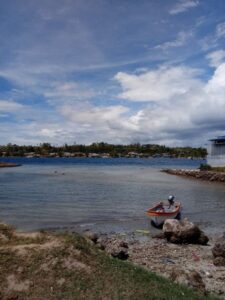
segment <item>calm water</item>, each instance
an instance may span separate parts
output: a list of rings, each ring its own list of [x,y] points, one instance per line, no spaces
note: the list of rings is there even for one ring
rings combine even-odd
[[[14,225],[23,230],[31,230],[43,228],[87,228],[104,232],[114,231],[118,232],[125,231],[132,231],[149,228],[148,222],[145,216],[145,210],[158,200],[165,199],[169,194],[173,194],[183,203],[183,215],[200,224],[206,230],[212,232],[221,232],[225,230],[225,184],[205,182],[182,178],[163,173],[159,170],[166,167],[187,168],[197,168],[202,161],[196,160],[172,159],[53,159],[24,159],[5,159],[5,161],[21,162],[23,166],[16,168],[0,168],[0,220]]]

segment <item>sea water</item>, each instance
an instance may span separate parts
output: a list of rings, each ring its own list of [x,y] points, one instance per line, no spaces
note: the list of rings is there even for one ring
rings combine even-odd
[[[192,221],[197,222],[204,229],[211,232],[221,232],[225,230],[225,183],[216,183],[175,176],[160,172],[164,168],[196,168],[203,162],[200,160],[156,158],[152,159],[128,158],[113,159],[73,158],[5,158],[0,160],[21,163],[22,166],[14,168],[0,168],[0,221],[12,224],[20,230],[30,231],[40,229],[90,229],[94,231],[109,232],[130,232],[142,229],[148,229],[149,223],[144,211],[155,203],[166,199],[171,194],[175,195],[175,200],[182,202],[183,209],[182,216],[187,217]]]

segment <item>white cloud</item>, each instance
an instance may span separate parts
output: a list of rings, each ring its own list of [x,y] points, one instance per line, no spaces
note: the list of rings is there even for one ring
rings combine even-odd
[[[219,38],[224,38],[225,36],[225,22],[218,24],[216,28],[216,37]]]
[[[206,86],[206,88],[207,92],[211,93],[212,92],[217,94],[223,92],[225,92],[225,63],[222,63],[222,64],[218,66],[212,78],[211,78]],[[225,93],[222,98],[225,103],[224,98]],[[215,100],[216,102],[216,99]]]
[[[140,140],[144,141],[149,140],[159,142],[161,141],[168,144],[177,143],[182,140],[184,144],[187,138],[187,145],[194,144],[198,144],[201,140],[205,141],[219,132],[223,133],[225,130],[224,115],[225,117],[225,103],[224,99],[225,91],[225,62],[217,67],[213,75],[208,82],[204,82],[198,78],[198,71],[183,66],[181,67],[160,68],[138,76],[124,73],[118,73],[115,78],[120,82],[123,91],[120,96],[129,101],[156,101],[156,105],[146,106],[141,110],[128,119],[134,123],[136,127],[134,136],[138,136]]]
[[[155,46],[155,49],[158,49],[167,50],[171,48],[181,47],[185,45],[189,39],[193,36],[193,32],[191,31],[185,31],[187,32],[182,31],[180,32],[179,32],[176,39],[172,41],[169,41],[159,45]]]
[[[24,105],[21,104],[11,100],[0,100],[0,113],[9,113],[18,112],[16,111],[20,110],[24,108]]]
[[[179,97],[186,94],[191,90],[195,89],[200,83],[197,77],[200,71],[186,67],[179,66],[177,67],[169,67],[171,68],[162,67],[156,70],[147,72],[139,75],[129,74],[122,72],[116,74],[115,78],[120,84],[123,90],[119,97],[132,101],[142,101],[146,102],[150,101],[154,101],[158,102],[167,100],[173,97]]]
[[[225,51],[223,50],[218,50],[208,54],[207,57],[210,61],[210,65],[213,67],[217,67],[222,63],[225,61]]]
[[[88,125],[92,126],[96,126],[98,124],[102,124],[103,126],[107,126],[111,123],[115,121],[115,122],[119,119],[121,115],[125,114],[128,110],[129,109],[125,107],[120,105],[114,106],[96,107],[89,105],[78,107],[80,106],[63,105],[65,106],[60,107],[59,109],[62,114],[67,118],[68,118],[72,121],[79,123]]]
[[[195,0],[181,0],[183,1],[180,1],[168,12],[172,15],[174,15],[185,12],[185,11],[189,11],[188,10],[196,7],[200,4],[199,1]]]
[[[46,98],[50,100],[51,103],[62,102],[64,103],[67,102],[71,103],[82,100],[89,99],[95,96],[95,93],[91,88],[87,87],[83,87],[79,84],[76,82],[67,81],[69,82],[60,81],[62,82],[54,82],[49,85],[43,93]]]

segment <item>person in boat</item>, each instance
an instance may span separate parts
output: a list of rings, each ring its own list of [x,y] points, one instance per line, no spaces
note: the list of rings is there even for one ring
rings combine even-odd
[[[164,203],[162,202],[160,202],[157,208],[157,212],[165,212],[165,210]]]
[[[171,195],[168,197],[168,202],[169,204],[168,209],[173,209],[174,207],[174,202],[175,196]]]

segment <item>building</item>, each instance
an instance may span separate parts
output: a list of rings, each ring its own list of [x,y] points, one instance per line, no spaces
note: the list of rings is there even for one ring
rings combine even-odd
[[[207,162],[210,166],[215,167],[225,167],[225,136],[220,136],[218,137],[209,141],[211,142],[210,145],[208,147],[208,151]]]

